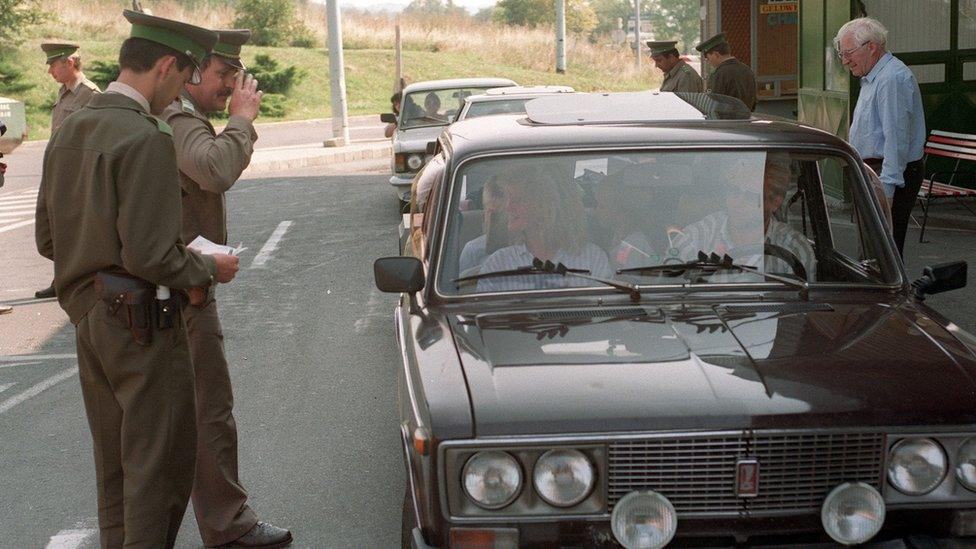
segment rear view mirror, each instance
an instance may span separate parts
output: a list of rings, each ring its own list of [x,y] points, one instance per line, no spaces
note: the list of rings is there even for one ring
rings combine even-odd
[[[912,283],[918,297],[922,298],[926,295],[936,294],[965,287],[967,283],[967,272],[968,266],[965,261],[959,261],[924,267],[922,277]]]
[[[385,123],[396,123],[396,115],[392,113],[384,113],[380,115],[380,117],[381,121]]]
[[[426,283],[421,263],[417,258],[401,256],[377,258],[374,263],[374,277],[377,288],[383,292],[392,293],[405,293],[412,294],[422,289]]]

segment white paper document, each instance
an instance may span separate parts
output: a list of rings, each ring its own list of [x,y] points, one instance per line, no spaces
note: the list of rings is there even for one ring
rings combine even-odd
[[[236,247],[217,244],[209,240],[202,236],[197,236],[187,247],[192,250],[205,255],[221,254],[225,254],[237,256],[247,248],[242,246],[242,242]]]

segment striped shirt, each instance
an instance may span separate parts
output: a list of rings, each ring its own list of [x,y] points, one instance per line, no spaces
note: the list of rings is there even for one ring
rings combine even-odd
[[[550,289],[599,285],[591,281],[570,275],[520,275],[512,276],[480,279],[477,285],[477,292]],[[604,251],[594,244],[586,243],[579,254],[573,255],[560,249],[551,260],[555,263],[561,263],[570,268],[585,269],[589,270],[591,276],[608,278],[612,276],[607,257]],[[485,259],[480,272],[485,273],[508,270],[531,265],[534,259],[532,254],[523,243],[499,249]]]
[[[683,260],[690,261],[696,259],[699,251],[723,255],[734,251],[735,246],[728,231],[728,214],[724,211],[711,214],[701,220],[686,227],[673,241]],[[812,282],[816,274],[816,258],[812,247],[805,236],[788,225],[771,218],[765,234],[764,242],[782,247],[791,252],[797,257],[806,269],[808,280]],[[733,256],[737,263],[758,268],[764,272],[783,273],[789,274],[793,272],[787,263],[778,258],[766,255],[757,254],[741,257]],[[719,280],[713,277],[712,282],[728,282],[745,280],[742,276]]]

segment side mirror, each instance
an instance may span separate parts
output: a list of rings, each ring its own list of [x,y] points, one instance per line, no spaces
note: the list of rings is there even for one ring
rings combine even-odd
[[[374,262],[374,277],[377,288],[383,292],[392,293],[405,293],[412,294],[417,292],[425,286],[425,278],[422,268],[422,264],[418,258],[401,256],[377,258]]]
[[[392,113],[384,113],[380,115],[380,117],[381,121],[385,123],[395,123],[397,122],[396,117],[396,115]]]
[[[426,154],[430,156],[430,155],[434,155],[437,151],[437,147],[438,143],[437,141],[431,141],[426,144]]]
[[[966,261],[959,261],[924,267],[922,277],[912,283],[918,297],[922,300],[927,295],[940,293],[965,287],[967,283],[967,271],[968,267]]]

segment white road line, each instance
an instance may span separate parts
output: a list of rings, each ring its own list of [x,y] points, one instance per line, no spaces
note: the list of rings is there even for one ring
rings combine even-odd
[[[24,213],[12,214],[4,214],[0,213],[0,223],[22,220],[32,217],[34,213],[28,214]]]
[[[75,529],[63,530],[54,536],[52,536],[44,549],[75,549],[82,546],[82,544],[90,538],[98,533],[98,529],[90,529],[81,528]]]
[[[17,198],[12,197],[10,198],[0,198],[0,206],[12,206],[19,205],[21,206],[29,204],[37,204],[37,199],[33,197],[29,197]]]
[[[74,353],[67,353],[63,354],[46,354],[10,355],[0,356],[0,362],[13,362],[28,361],[32,360],[36,361],[41,360],[51,360],[76,359],[77,355]]]
[[[36,207],[32,204],[8,205],[0,204],[0,212],[5,212],[9,213],[18,212],[27,212],[32,213],[36,212]]]
[[[22,362],[4,363],[0,363],[0,369],[9,368],[20,366],[33,365],[42,363],[39,361],[35,361],[31,362]]]
[[[0,403],[0,413],[1,415],[17,405],[22,403],[36,396],[46,390],[71,377],[78,374],[78,370],[77,366],[73,366],[54,375],[42,381],[23,392]]]
[[[10,382],[12,383],[0,384],[0,393],[1,393],[12,387],[17,384],[15,383],[17,382]]]
[[[370,327],[373,318],[377,316],[383,317],[386,315],[377,310],[382,303],[381,295],[379,291],[374,287],[371,292],[367,302],[367,313],[365,317],[356,320],[354,324],[355,332],[360,335]]]
[[[280,223],[260,250],[253,260],[250,268],[262,266],[269,260],[271,255],[277,247],[279,242],[293,222],[289,220]]]
[[[22,221],[20,222],[2,226],[0,226],[0,233],[1,233],[17,229],[18,228],[34,224],[35,220],[33,218],[28,220]]]

